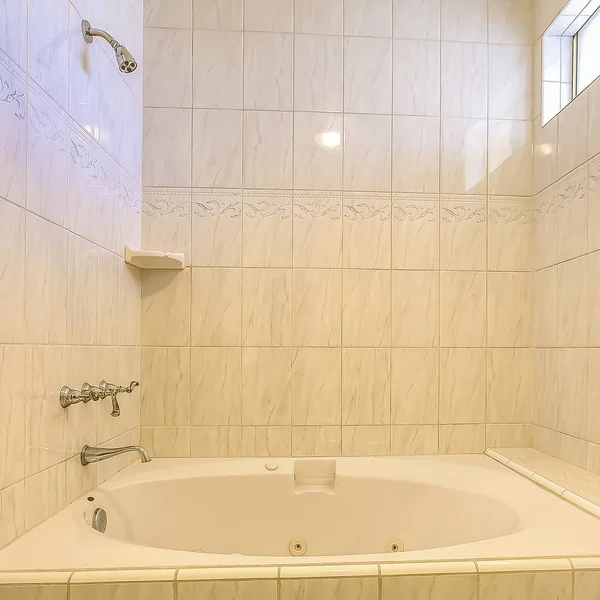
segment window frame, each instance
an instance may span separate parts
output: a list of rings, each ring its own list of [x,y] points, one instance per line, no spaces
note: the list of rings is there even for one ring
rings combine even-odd
[[[585,91],[600,75],[600,68],[597,76],[580,91],[579,86],[580,46],[579,39],[580,33],[595,19],[600,19],[600,6],[589,17],[577,31],[573,36],[572,41],[572,78],[573,82],[572,99],[574,100],[577,96]]]

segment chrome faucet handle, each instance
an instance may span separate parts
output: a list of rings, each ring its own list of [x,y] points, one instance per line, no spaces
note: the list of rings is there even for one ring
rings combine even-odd
[[[59,399],[61,407],[65,409],[72,405],[83,402],[84,403],[89,402],[91,398],[89,394],[84,393],[81,391],[73,389],[67,386],[63,386],[60,391],[59,395]]]
[[[133,380],[128,387],[119,386],[109,383],[102,379],[98,387],[105,393],[105,396],[110,395],[112,399],[112,408],[111,417],[120,417],[120,407],[116,396],[120,393],[132,393],[135,388],[139,386],[139,382]]]
[[[135,388],[140,386],[140,383],[137,381],[131,381],[130,385],[123,389],[123,391],[129,394],[131,394]]]
[[[95,402],[106,397],[106,393],[99,387],[93,386],[86,382],[82,385],[81,392],[83,394],[89,396],[89,400],[91,400]]]
[[[113,392],[120,393],[132,393],[134,389],[140,385],[138,381],[132,381],[129,386],[125,387],[106,382],[105,380],[102,380],[99,385],[102,390],[106,390],[109,394]]]

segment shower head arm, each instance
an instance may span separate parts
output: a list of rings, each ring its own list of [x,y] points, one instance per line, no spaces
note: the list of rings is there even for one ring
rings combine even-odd
[[[115,38],[105,31],[101,29],[92,28],[89,22],[83,19],[82,24],[82,30],[83,36],[85,40],[88,44],[92,43],[94,37],[100,37],[104,39],[114,48],[121,45]]]

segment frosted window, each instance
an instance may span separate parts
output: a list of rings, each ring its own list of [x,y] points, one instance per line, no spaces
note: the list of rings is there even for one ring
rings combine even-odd
[[[600,11],[597,11],[586,23],[579,31],[577,35],[577,94],[584,90],[590,83],[600,75]]]

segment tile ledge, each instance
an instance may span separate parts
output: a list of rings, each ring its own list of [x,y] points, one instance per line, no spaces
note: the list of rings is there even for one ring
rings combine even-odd
[[[583,470],[568,463],[532,448],[488,448],[484,453],[489,457],[519,474],[529,479],[544,489],[596,517],[600,519],[600,505],[587,498],[575,487],[566,487],[553,480],[551,474],[545,473],[543,468],[527,466],[527,459],[547,460],[554,465],[559,465],[569,477],[572,477],[575,482],[579,481],[583,485],[589,485],[589,477],[596,478],[600,482],[600,478],[587,471],[587,481],[579,474]]]

